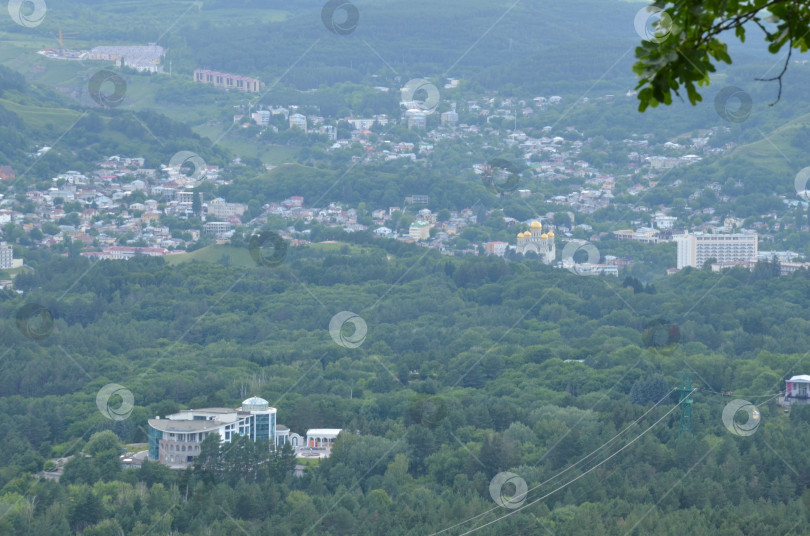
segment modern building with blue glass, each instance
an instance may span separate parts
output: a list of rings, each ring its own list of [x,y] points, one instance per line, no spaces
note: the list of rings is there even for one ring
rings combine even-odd
[[[180,469],[187,467],[200,452],[202,441],[211,434],[218,434],[221,442],[228,443],[237,435],[245,436],[254,441],[272,441],[274,445],[282,445],[293,438],[292,445],[296,447],[301,437],[290,438],[290,432],[288,428],[276,425],[276,409],[269,406],[268,401],[258,397],[253,397],[244,401],[241,407],[236,409],[220,408],[210,408],[185,410],[165,417],[148,420],[148,457],[150,461],[158,461],[170,467]]]

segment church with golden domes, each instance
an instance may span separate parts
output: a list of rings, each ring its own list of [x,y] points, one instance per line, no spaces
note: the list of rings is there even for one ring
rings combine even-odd
[[[517,235],[517,243],[516,252],[524,255],[528,252],[533,252],[539,256],[543,263],[550,264],[555,260],[556,254],[554,235],[553,231],[543,232],[542,225],[539,221],[533,221],[530,226],[530,229]]]

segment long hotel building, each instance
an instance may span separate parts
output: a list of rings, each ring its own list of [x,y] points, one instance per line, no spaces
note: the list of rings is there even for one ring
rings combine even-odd
[[[246,92],[259,92],[262,85],[259,80],[253,78],[209,70],[199,69],[194,71],[194,81],[197,82],[211,84],[218,88],[230,89],[234,89]]]
[[[677,268],[679,269],[689,266],[696,268],[702,268],[706,260],[713,258],[720,262],[757,259],[758,250],[758,234],[699,234],[688,234],[674,238],[677,245]]]

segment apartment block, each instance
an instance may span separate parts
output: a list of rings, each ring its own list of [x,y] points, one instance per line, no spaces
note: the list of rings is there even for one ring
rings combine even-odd
[[[677,268],[680,269],[687,266],[701,268],[706,260],[713,258],[719,263],[734,261],[756,259],[758,252],[758,234],[699,234],[687,234],[675,238],[677,246]]]

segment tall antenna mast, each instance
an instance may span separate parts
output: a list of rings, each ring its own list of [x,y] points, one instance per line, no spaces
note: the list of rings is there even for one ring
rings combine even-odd
[[[678,438],[686,434],[694,437],[694,422],[692,416],[692,400],[691,395],[693,391],[691,380],[692,372],[681,372],[681,386],[678,390],[679,394],[679,404],[681,407],[681,413]]]

